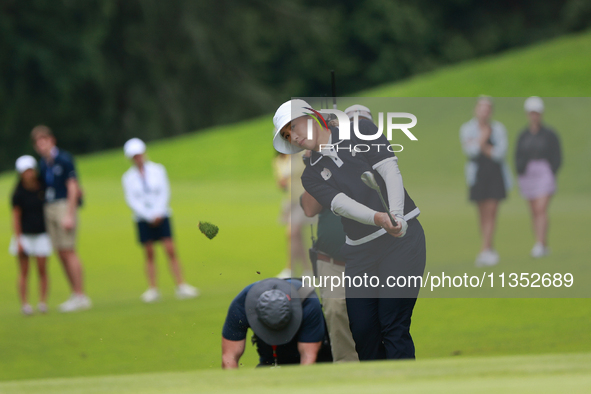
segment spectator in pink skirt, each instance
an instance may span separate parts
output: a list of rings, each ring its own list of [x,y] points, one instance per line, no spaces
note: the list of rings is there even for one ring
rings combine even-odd
[[[529,124],[521,133],[518,139],[515,160],[517,172],[519,176],[519,185],[522,196],[529,202],[536,242],[531,251],[531,257],[540,258],[547,255],[549,251],[547,244],[548,220],[548,207],[552,196],[556,190],[556,175],[562,160],[560,142],[556,132],[542,122],[542,115],[544,111],[544,104],[541,98],[533,96],[525,101],[524,107],[529,119]]]

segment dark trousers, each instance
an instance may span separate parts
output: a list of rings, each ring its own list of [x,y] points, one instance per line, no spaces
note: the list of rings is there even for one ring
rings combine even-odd
[[[411,317],[416,300],[412,298],[384,299],[346,298],[347,310],[349,315],[351,331],[355,342],[355,346],[360,360],[399,359],[415,359],[415,347],[410,333]]]
[[[410,220],[406,236],[398,239],[387,234],[365,244],[356,246],[344,245],[343,250],[347,265],[345,274],[350,277],[367,275],[368,278],[374,276],[379,278],[379,286],[357,286],[346,284],[346,300],[351,330],[360,360],[395,359],[415,358],[415,348],[410,332],[411,318],[418,294],[420,281],[413,282],[417,285],[410,285],[409,276],[422,277],[425,267],[426,257],[425,238],[423,230],[417,219]],[[402,287],[387,287],[388,277],[406,277],[406,285]]]

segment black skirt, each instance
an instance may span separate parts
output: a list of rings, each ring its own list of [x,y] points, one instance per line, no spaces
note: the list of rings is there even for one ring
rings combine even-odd
[[[506,193],[501,164],[483,155],[481,155],[475,160],[478,166],[478,169],[475,182],[470,189],[469,194],[470,201],[480,201],[488,199],[502,200],[506,198]]]

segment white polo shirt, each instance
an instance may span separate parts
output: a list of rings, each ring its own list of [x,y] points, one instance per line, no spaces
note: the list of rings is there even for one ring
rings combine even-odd
[[[128,205],[133,211],[135,221],[146,221],[150,222],[159,217],[169,217],[171,212],[169,205],[170,195],[170,190],[168,178],[164,166],[147,160],[144,164],[144,172],[143,176],[135,165],[125,172],[122,178],[122,183],[125,195],[125,199]]]

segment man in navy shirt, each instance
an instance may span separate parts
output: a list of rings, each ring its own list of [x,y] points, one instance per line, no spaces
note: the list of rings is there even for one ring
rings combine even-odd
[[[76,236],[77,208],[81,198],[81,194],[73,159],[70,154],[57,148],[55,138],[49,127],[40,124],[33,129],[31,135],[35,149],[41,157],[39,168],[41,180],[45,187],[45,204],[44,208],[46,224],[54,248],[57,252],[62,263],[72,290],[72,295],[68,300],[60,305],[60,312],[72,312],[91,308],[91,300],[84,294],[82,265],[76,251]]]
[[[416,217],[421,213],[404,188],[396,156],[389,148],[390,143],[368,119],[358,119],[359,132],[364,135],[377,137],[371,142],[362,140],[352,132],[350,140],[339,140],[339,129],[327,127],[318,121],[310,121],[313,110],[304,100],[290,100],[278,108],[273,120],[277,132],[272,143],[277,151],[290,154],[307,148],[312,151],[310,162],[302,176],[302,183],[307,192],[323,206],[340,215],[346,235],[346,242],[341,250],[346,262],[345,275],[352,279],[345,283],[347,308],[353,337],[360,360],[415,358],[415,350],[410,331],[411,318],[418,293],[426,261],[425,239],[423,230]],[[377,193],[362,182],[361,176],[366,170],[373,173],[388,203],[390,213],[395,219],[394,223],[384,209]],[[388,281],[390,277],[405,278],[404,285],[390,286]],[[379,282],[363,280],[364,276],[378,278]],[[308,124],[312,124],[312,133],[308,139]],[[355,285],[357,278],[362,280],[360,287]],[[415,278],[411,284],[410,276]]]
[[[249,327],[253,330],[259,356],[259,366],[279,364],[311,364],[321,360],[317,358],[326,334],[324,318],[319,300],[311,288],[302,288],[301,281],[294,279],[287,280],[275,278],[269,278],[247,286],[232,300],[222,331],[222,369],[238,368],[239,361],[245,349],[247,331]]]

